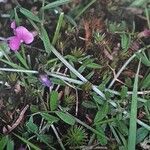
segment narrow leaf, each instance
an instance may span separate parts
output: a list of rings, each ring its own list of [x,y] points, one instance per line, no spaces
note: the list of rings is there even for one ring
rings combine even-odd
[[[135,150],[136,142],[136,132],[137,126],[136,122],[137,118],[137,99],[138,83],[138,76],[140,68],[141,61],[138,66],[137,72],[135,78],[133,90],[133,92],[131,104],[130,120],[129,129],[128,145],[128,150]]]
[[[97,138],[101,145],[106,145],[107,143],[107,138],[104,131],[100,126],[96,126],[97,131],[101,133],[101,135],[98,135],[97,133]],[[101,136],[102,135],[104,136]]]
[[[1,150],[3,150],[5,147],[8,141],[8,136],[5,136],[1,138],[0,141],[0,146]]]
[[[39,18],[34,14],[30,11],[26,9],[21,7],[20,10],[20,12],[28,18],[30,18],[32,20],[40,23],[41,22]]]
[[[68,3],[72,1],[73,0],[57,0],[57,1],[50,3],[43,7],[41,8],[44,9],[49,9],[57,7]]]
[[[25,143],[29,145],[32,149],[37,150],[42,150],[27,140],[20,136],[14,133],[13,133],[15,136]]]
[[[51,46],[48,34],[44,27],[42,25],[41,27],[41,33],[40,37],[42,40],[44,44],[45,49],[48,54],[51,52]]]
[[[58,92],[56,91],[52,91],[50,95],[50,107],[51,111],[53,111],[57,109],[58,105]]]
[[[14,143],[10,138],[7,143],[7,150],[14,150]]]
[[[131,4],[130,6],[135,7],[139,7],[144,6],[144,4],[148,3],[148,0],[134,0]]]
[[[54,36],[53,35],[52,45],[55,45],[59,36],[60,30],[63,22],[64,14],[65,13],[60,13],[60,14],[57,25]]]
[[[69,114],[65,114],[67,113],[57,111],[56,113],[58,117],[59,117],[66,123],[70,125],[74,125],[75,123],[75,119]]]
[[[47,113],[41,113],[41,115],[44,119],[48,121],[49,124],[51,124],[58,121],[60,119]]]
[[[137,131],[136,140],[136,144],[137,144],[143,141],[145,138],[149,133],[149,131],[143,127],[139,128]]]
[[[95,63],[91,63],[87,65],[88,68],[97,69],[101,68],[101,65]]]
[[[95,117],[94,122],[96,124],[102,120],[104,118],[105,118],[108,112],[108,107],[109,109],[108,104],[106,101],[103,106],[102,108],[101,106],[101,108],[97,113]]]

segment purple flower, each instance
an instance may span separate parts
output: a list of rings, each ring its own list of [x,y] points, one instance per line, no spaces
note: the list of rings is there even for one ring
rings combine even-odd
[[[9,46],[11,50],[16,51],[18,50],[21,44],[22,43],[24,42],[25,44],[29,44],[33,42],[34,38],[34,34],[33,36],[32,32],[28,31],[25,27],[21,26],[16,27],[16,24],[14,20],[11,24],[11,28],[13,29],[14,34],[15,35],[9,38]]]
[[[39,79],[41,83],[45,86],[50,87],[52,84],[53,83],[49,80],[48,75],[44,74],[40,74],[42,75],[39,75]]]

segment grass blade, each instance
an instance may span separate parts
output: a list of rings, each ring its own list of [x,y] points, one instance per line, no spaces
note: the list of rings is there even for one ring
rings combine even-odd
[[[48,54],[50,54],[51,50],[50,52],[51,46],[48,34],[47,32],[43,26],[41,26],[41,33],[40,37],[43,42],[45,49]]]
[[[72,1],[73,0],[57,0],[57,1],[50,3],[47,5],[41,8],[44,9],[49,9],[57,7],[68,3]]]
[[[26,9],[21,7],[20,10],[20,12],[28,18],[30,18],[30,19],[39,23],[41,22],[39,18],[30,11]]]
[[[88,82],[88,80],[83,76],[73,67],[71,66],[73,65],[69,65],[71,64],[67,61],[66,60],[52,45],[50,47],[52,52],[54,53],[57,58],[59,58],[62,63],[70,69],[70,71],[74,73],[78,78],[84,82]],[[92,85],[92,89],[100,96],[105,99],[105,96],[96,86]]]
[[[138,96],[137,98],[138,84],[138,76],[140,68],[140,63],[139,63],[137,71],[135,78],[133,90],[133,92],[131,106],[130,120],[129,131],[128,146],[128,150],[135,150],[136,142],[136,136],[137,122],[136,124],[137,116],[137,100]]]
[[[93,0],[90,2],[80,11],[79,12],[75,17],[74,19],[78,19],[90,6],[96,2],[96,0]]]
[[[25,68],[28,69],[29,69],[29,66],[27,64],[25,59],[24,58],[26,57],[23,58],[19,52],[15,52],[15,55],[22,64],[22,66],[23,64]]]
[[[64,16],[64,13],[60,13],[60,14],[57,25],[55,33],[53,37],[52,44],[53,45],[55,45],[57,40],[59,36],[59,34],[62,24]]]
[[[123,71],[128,65],[137,55],[139,53],[140,53],[145,50],[149,48],[150,48],[150,45],[146,46],[148,47],[140,48],[142,49],[138,50],[138,52],[134,53],[124,64],[121,68],[116,75],[116,76],[111,82],[108,87],[110,89],[112,87],[116,80],[120,75]]]
[[[22,141],[27,144],[35,150],[42,150],[27,140],[20,136],[14,133],[13,134]]]

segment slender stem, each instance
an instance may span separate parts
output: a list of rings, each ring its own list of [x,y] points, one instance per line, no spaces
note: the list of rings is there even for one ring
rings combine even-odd
[[[63,80],[69,82],[80,85],[84,84],[84,82],[79,80],[73,79],[63,75],[63,74],[60,73],[59,75],[58,71],[56,74],[55,72],[53,73],[46,71],[46,72],[49,76]],[[23,70],[19,69],[5,68],[0,68],[0,71],[14,72],[29,73],[33,74],[37,74],[40,72],[33,70]],[[106,88],[105,91],[107,91],[111,93],[116,95],[120,95],[121,94],[117,91],[109,89]],[[138,91],[138,93],[136,94],[141,95],[150,94],[150,90],[146,91]],[[128,91],[127,93],[128,95],[132,95],[133,93],[132,91]],[[1,84],[3,84],[3,81],[0,81]],[[143,102],[146,102],[142,100],[140,100]],[[93,86],[97,87],[96,85]]]
[[[55,45],[58,39],[60,31],[63,21],[64,17],[64,13],[62,11],[60,14],[56,28],[54,36],[53,35],[52,45]]]
[[[109,88],[111,88],[115,82],[118,77],[119,77],[122,72],[132,60],[136,57],[136,53],[132,55],[124,64],[118,72],[115,77],[111,82],[108,87]],[[141,53],[139,52],[146,50],[144,49],[150,48],[150,45],[146,47],[139,50],[138,53]]]
[[[137,123],[145,128],[150,131],[150,126],[138,119],[137,118]]]
[[[51,125],[52,128],[57,138],[60,145],[62,149],[62,150],[66,150],[65,149],[64,145],[63,145],[61,140],[56,129],[54,125]]]
[[[42,17],[42,23],[40,24],[44,25],[44,17],[45,13],[44,15],[44,10],[45,9],[41,9]],[[45,0],[42,0],[42,8],[45,6]]]
[[[74,19],[78,19],[78,17],[80,17],[89,7],[97,1],[98,0],[93,0],[85,6],[77,15],[77,17],[76,15]]]
[[[65,58],[64,60],[64,58],[51,44],[51,48],[50,46],[52,52],[54,53],[56,57],[58,57],[63,64],[68,68],[70,69],[70,71],[74,73],[78,78],[84,82],[84,83],[89,82],[86,78],[79,73],[68,61],[67,62]],[[103,93],[94,85],[92,85],[92,87],[93,91],[94,91],[100,96],[104,99],[106,99],[104,93]]]
[[[38,71],[30,70],[23,70],[19,69],[5,68],[0,68],[0,71],[13,72],[18,72],[25,73],[38,74]]]
[[[147,23],[150,30],[150,16],[149,11],[147,7],[145,7],[145,11],[147,20]]]

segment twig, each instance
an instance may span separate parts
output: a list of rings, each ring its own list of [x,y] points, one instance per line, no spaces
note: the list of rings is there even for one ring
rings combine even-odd
[[[61,140],[56,129],[54,125],[51,125],[52,128],[57,138],[60,145],[62,149],[62,150],[66,150],[65,149],[64,145],[63,145]]]
[[[76,105],[75,114],[77,117],[78,113],[78,103],[79,105],[78,93],[77,89],[75,89],[76,93]]]
[[[111,82],[108,87],[110,89],[113,85],[118,77],[119,77],[122,72],[132,60],[136,57],[136,53],[132,55],[124,64],[118,72],[115,77]],[[146,47],[139,50],[138,53],[141,53],[139,52],[146,50],[144,49],[150,48],[150,45]]]
[[[20,115],[16,121],[12,126],[8,125],[7,124],[7,128],[5,127],[3,127],[3,133],[5,134],[11,132],[13,130],[19,125],[23,118],[25,113],[29,107],[29,105],[25,105],[27,106],[25,107],[24,108],[21,112]]]
[[[117,78],[116,74],[115,69],[113,69],[109,64],[108,67],[112,70],[114,78],[114,79],[120,83],[125,85],[125,83],[124,83],[120,80]]]

